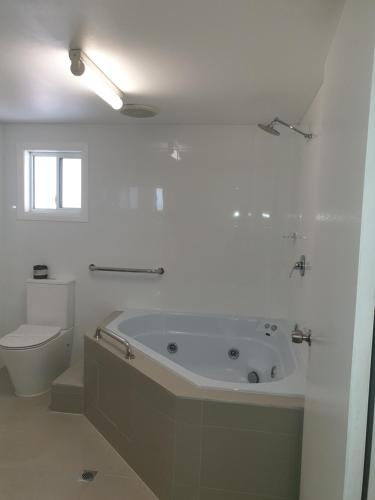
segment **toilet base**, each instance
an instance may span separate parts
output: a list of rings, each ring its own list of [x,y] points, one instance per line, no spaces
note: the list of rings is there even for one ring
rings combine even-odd
[[[22,394],[15,392],[15,396],[17,397],[24,398],[31,398],[41,396],[50,392],[51,390],[51,388],[49,388],[49,389],[39,393],[33,394]]]
[[[38,347],[19,349],[1,349],[2,358],[7,368],[17,396],[22,397],[32,397],[42,395],[50,390],[53,380],[65,370],[70,364],[73,336],[73,329],[62,331],[57,337],[46,343]]]

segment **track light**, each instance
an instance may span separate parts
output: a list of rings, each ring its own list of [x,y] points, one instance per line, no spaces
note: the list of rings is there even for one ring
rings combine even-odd
[[[72,49],[69,51],[69,55],[71,62],[71,66],[70,68],[73,75],[80,77],[81,81],[114,109],[118,110],[122,108],[124,104],[124,97],[121,91],[81,49]]]

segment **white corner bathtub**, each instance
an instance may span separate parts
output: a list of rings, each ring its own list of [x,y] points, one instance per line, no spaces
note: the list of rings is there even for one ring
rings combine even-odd
[[[132,346],[199,387],[289,396],[303,396],[305,388],[307,349],[305,345],[296,345],[291,342],[290,327],[287,321],[269,319],[214,315],[177,313],[154,311],[127,310],[108,323],[105,328],[127,339]]]

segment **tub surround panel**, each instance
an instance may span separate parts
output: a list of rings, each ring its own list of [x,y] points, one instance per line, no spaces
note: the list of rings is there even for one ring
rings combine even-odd
[[[241,500],[255,499],[298,500],[300,454],[303,410],[297,409],[212,401],[205,400],[203,390],[200,397],[182,397],[167,389],[137,368],[138,352],[134,361],[127,362],[120,351],[107,342],[97,341],[90,336],[85,336],[85,414],[154,492],[160,500],[192,500],[234,498]]]
[[[83,413],[83,403],[84,399],[83,388],[83,368],[82,362],[70,367],[58,377],[53,383],[51,389],[51,398],[50,409],[54,411],[70,413]]]
[[[279,498],[298,499],[299,488],[298,471],[300,465],[299,436],[269,433],[233,428],[204,427],[202,438],[202,460],[201,483],[202,487],[223,489],[229,491],[237,491]]]
[[[84,409],[83,404],[83,394],[73,394],[68,391],[64,393],[57,393],[52,391],[51,395],[51,399],[50,408],[53,411],[67,413],[82,414]]]
[[[248,406],[236,403],[228,403],[223,405],[219,402],[204,401],[203,425],[207,426],[224,427],[229,427],[247,430],[251,429],[260,432],[270,432],[286,434],[294,434],[296,429],[302,428],[303,422],[303,412],[299,412],[286,408],[273,408],[273,412],[265,412],[263,406],[256,406],[254,405]]]
[[[247,500],[274,500],[269,497],[250,494],[233,491],[214,489],[204,488],[200,490],[200,495],[199,500],[230,500]],[[282,500],[290,500],[286,498]]]

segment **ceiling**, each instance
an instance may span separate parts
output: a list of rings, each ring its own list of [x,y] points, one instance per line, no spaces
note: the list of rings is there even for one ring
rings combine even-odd
[[[83,86],[79,80],[69,73],[68,47],[82,48],[127,95],[128,102],[156,105],[161,111],[156,118],[149,119],[146,123],[183,123],[250,124],[268,120],[277,115],[297,124],[309,106],[323,79],[324,64],[345,0],[0,0],[0,35],[1,55],[0,78],[0,121],[106,123],[139,123],[140,119],[128,118],[113,110]]]

